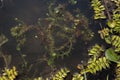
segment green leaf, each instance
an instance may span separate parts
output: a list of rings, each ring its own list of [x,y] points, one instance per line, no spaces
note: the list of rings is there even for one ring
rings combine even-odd
[[[111,61],[118,63],[120,63],[119,59],[120,61],[120,56],[116,54],[114,50],[111,48],[110,48],[106,50],[105,53],[106,58]]]
[[[105,39],[106,43],[111,44],[111,40],[109,39],[112,39],[108,36],[109,37],[105,37]]]
[[[116,22],[114,20],[112,21],[108,20],[107,24],[110,28],[114,28],[116,26]]]

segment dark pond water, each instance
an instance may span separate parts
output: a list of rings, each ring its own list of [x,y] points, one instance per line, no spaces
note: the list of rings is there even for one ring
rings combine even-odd
[[[20,56],[20,54],[16,49],[16,42],[15,40],[11,35],[9,30],[17,24],[15,20],[13,19],[18,18],[24,22],[28,25],[37,25],[38,18],[45,18],[48,11],[48,7],[50,0],[3,0],[3,2],[0,2],[1,7],[0,10],[0,33],[3,33],[9,40],[6,44],[2,46],[2,51],[7,55],[12,55],[12,58],[9,66],[16,65],[19,71],[21,69],[20,67],[23,62],[23,61]],[[68,6],[68,10],[72,11],[75,7],[78,7],[81,11],[81,13],[85,15],[89,20],[89,25],[92,30],[92,31],[96,33],[95,35],[96,37],[92,39],[93,40],[87,43],[89,44],[85,44],[81,39],[78,39],[76,43],[74,44],[74,48],[71,52],[71,54],[63,59],[57,59],[56,61],[56,65],[58,69],[62,67],[67,67],[73,72],[78,71],[77,67],[76,69],[77,64],[80,64],[82,60],[83,61],[85,62],[88,60],[87,49],[92,45],[95,43],[104,43],[101,41],[99,41],[99,37],[97,33],[98,27],[95,26],[98,26],[94,23],[93,22],[93,12],[91,7],[90,6],[90,2],[87,0],[79,0],[77,5],[73,6]],[[34,62],[37,60],[35,59],[41,58],[41,54],[42,56],[45,52],[44,53],[42,46],[41,48],[41,44],[40,40],[33,37],[31,36],[34,36],[34,33],[30,32],[32,33],[29,33],[29,39],[25,45],[22,53],[26,55],[25,59],[32,64],[34,64],[34,66],[32,66],[32,68],[29,73],[30,77],[34,72],[37,74],[35,74],[36,76],[43,75],[48,76],[51,71],[51,67],[48,66],[47,63],[44,62],[40,63]],[[98,78],[103,80],[101,77],[97,76],[98,77],[91,77],[91,80],[97,80]],[[4,67],[4,63],[1,58],[0,66],[1,68]],[[63,3],[67,2],[64,0],[58,0],[58,1],[58,2]],[[104,78],[104,73],[103,76]],[[32,74],[30,74],[31,72]],[[39,73],[40,72],[42,73]]]

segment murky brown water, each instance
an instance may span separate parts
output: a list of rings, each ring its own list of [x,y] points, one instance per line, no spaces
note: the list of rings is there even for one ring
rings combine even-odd
[[[2,46],[3,51],[5,54],[12,55],[11,65],[10,66],[14,65],[17,66],[18,70],[22,68],[18,67],[24,62],[20,56],[20,52],[19,54],[16,50],[16,44],[15,40],[10,34],[10,28],[15,26],[17,24],[14,19],[14,18],[18,18],[22,21],[29,25],[32,25],[37,26],[37,24],[38,18],[42,18],[46,17],[46,14],[48,11],[49,0],[2,0],[4,1],[3,5],[4,4],[0,9],[0,32],[4,34],[9,40],[6,44]],[[32,69],[29,71],[33,74],[28,74],[32,76],[35,71],[35,75],[47,75],[51,72],[51,68],[44,62],[40,63],[35,60],[40,59],[43,54],[45,54],[44,48],[42,45],[42,41],[41,43],[40,39],[37,39],[33,36],[35,36],[35,33],[29,33],[28,36],[29,37],[28,40],[25,45],[22,51],[22,52],[25,56],[26,61],[28,61],[30,65],[31,64],[35,64],[30,66],[32,66]],[[86,62],[88,58],[87,54],[87,50],[90,45],[96,42],[92,42],[86,45],[84,42],[79,39],[78,39],[76,43],[75,45],[74,43],[74,48],[70,55],[69,56],[64,58],[65,59],[57,59],[56,61],[56,65],[58,68],[66,66],[72,70],[73,72],[78,70],[77,69],[76,66],[82,61]],[[92,16],[92,12],[91,14],[87,14],[92,11],[89,10],[89,1],[85,0],[80,0],[78,5],[76,7],[80,8],[82,13],[86,15],[84,16],[91,18]],[[73,10],[71,9],[74,8],[74,7],[68,6],[69,10]],[[2,66],[0,67],[4,67],[3,66],[4,63],[0,63]],[[63,2],[64,2],[64,0],[60,1]],[[39,73],[40,72],[42,73]]]

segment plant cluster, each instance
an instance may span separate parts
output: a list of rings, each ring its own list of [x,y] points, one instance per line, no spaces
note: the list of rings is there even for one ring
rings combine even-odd
[[[72,80],[84,80],[84,78],[81,74],[77,73],[75,75],[74,73]]]
[[[63,68],[59,70],[52,78],[52,80],[64,80],[64,78],[68,75],[66,74],[70,72],[67,68]]]
[[[95,14],[94,17],[94,19],[105,19],[106,17],[104,12],[105,10],[104,4],[103,6],[100,0],[92,0],[91,2],[91,6],[92,6]]]
[[[42,19],[43,18],[39,18],[38,21],[38,26],[31,26],[27,25],[23,22],[16,18],[16,21],[20,22],[19,24],[11,29],[11,33],[13,37],[15,37],[18,44],[17,45],[17,50],[20,51],[21,51],[21,49],[24,45],[27,40],[26,35],[27,32],[31,30],[35,30],[37,34],[35,37],[41,39],[42,42],[47,54],[47,56],[50,56],[47,61],[49,66],[50,65],[53,64],[55,59],[60,57],[63,58],[71,53],[71,51],[75,42],[78,37],[82,37],[83,41],[89,41],[91,40],[93,36],[93,32],[88,28],[88,21],[86,17],[79,12],[77,12],[77,15],[72,14],[72,13],[65,8],[67,7],[62,4],[59,4],[55,2],[53,2],[48,6],[48,10],[47,17]],[[75,0],[70,0],[73,1],[75,2]],[[88,32],[85,32],[86,31]]]
[[[120,36],[119,34],[120,32],[120,1],[118,0],[112,0],[108,1],[102,0],[104,1],[96,0],[96,1],[97,1],[98,4],[99,2],[99,6],[101,5],[101,7],[98,8],[98,6],[93,6],[94,5],[95,5],[93,2],[94,1],[95,1],[95,0],[93,0],[92,1],[92,5],[94,10],[95,11],[95,15],[98,15],[96,14],[100,13],[101,17],[102,16],[101,12],[103,13],[104,13],[105,18],[104,16],[104,18],[98,17],[94,19],[100,19],[98,20],[102,19],[105,20],[103,19],[107,19],[107,20],[106,24],[103,24],[99,22],[100,25],[102,29],[97,32],[100,34],[101,39],[105,40],[106,43],[109,44],[109,48],[105,49],[104,50],[105,57],[103,58],[105,59],[109,62],[112,61],[113,62],[117,63],[118,66],[120,57],[119,55],[120,51],[119,46],[120,48],[120,38],[119,40]],[[118,77],[118,67],[116,71],[117,72],[116,75],[117,79]],[[101,11],[97,13],[96,12],[97,8],[98,10]],[[106,25],[104,28],[103,25]],[[103,61],[102,61],[103,63],[105,62]],[[104,9],[103,7],[104,5]],[[109,63],[107,65],[108,66]],[[117,80],[119,80],[118,78]],[[96,65],[97,67],[97,64]]]
[[[86,42],[91,40],[93,36],[93,32],[89,29],[89,25],[88,20],[85,16],[81,14],[81,13],[78,8],[72,12],[71,13],[68,9],[67,11],[67,6],[68,4],[73,5],[77,4],[77,0],[68,0],[68,1],[67,5],[57,3],[56,1],[50,3],[49,7],[48,5],[48,10],[47,17],[45,18],[39,18],[38,20],[38,24],[37,26],[33,25],[28,25],[22,21],[17,18],[15,18],[15,21],[18,22],[18,25],[15,26],[10,29],[12,37],[14,37],[16,41],[17,45],[16,44],[16,49],[18,52],[20,56],[23,61],[20,62],[24,63],[21,65],[23,71],[25,71],[25,69],[29,69],[27,68],[33,64],[31,64],[29,65],[30,62],[27,62],[26,57],[25,58],[22,50],[27,41],[29,40],[28,35],[31,31],[35,32],[35,34],[34,38],[37,39],[39,39],[42,44],[41,45],[44,49],[46,54],[42,54],[46,56],[45,57],[42,61],[46,61],[48,65],[52,66],[50,67],[54,66],[55,59],[59,58],[63,58],[62,59],[70,54],[74,44],[78,38],[81,38],[81,42],[82,41],[86,43]],[[65,77],[69,71],[68,69],[64,69],[63,67],[57,75],[57,73],[53,76],[54,80],[59,80],[63,79],[64,80]],[[82,75],[78,76],[77,74],[73,76],[73,80],[78,79],[83,79]],[[33,79],[41,80],[42,78],[43,77],[40,77],[36,78]],[[39,60],[34,60],[40,62],[41,60],[37,59]],[[22,74],[22,71],[20,71],[19,74]],[[34,34],[34,33],[32,34],[33,36]],[[28,79],[30,78],[25,78]],[[76,14],[73,14],[74,13]]]
[[[116,72],[116,76],[115,80],[120,80],[120,63],[117,64]]]
[[[119,80],[119,74],[120,74],[119,70],[119,66],[120,54],[119,56],[120,50],[119,51],[120,43],[119,44],[120,38],[119,31],[120,25],[120,5],[118,5],[120,1],[112,1],[112,0],[107,2],[105,1],[101,2],[103,1],[97,0],[92,0],[91,3],[93,8],[95,12],[95,14],[94,19],[96,20],[97,19],[101,20],[99,19],[107,19],[108,22],[107,23],[106,22],[107,26],[106,25],[104,29],[102,25],[104,25],[99,22],[99,23],[101,27],[103,29],[98,31],[98,32],[100,35],[101,39],[105,40],[106,43],[109,44],[109,48],[105,49],[105,45],[104,47],[97,44],[95,44],[92,48],[88,50],[88,55],[90,56],[90,60],[89,58],[87,65],[80,65],[80,67],[77,67],[80,69],[80,73],[76,74],[76,78],[78,76],[82,76],[78,79],[81,80],[85,79],[86,80],[86,74],[91,73],[91,74],[95,74],[104,69],[106,69],[110,68],[111,61],[117,63],[116,73],[116,77],[115,80]],[[112,8],[113,11],[112,12],[108,10],[108,5],[110,5],[110,3],[114,3],[110,6],[114,6],[117,8]],[[108,79],[110,78],[106,76],[107,80]],[[79,78],[74,79],[76,80]]]
[[[17,77],[15,76],[18,76],[18,73],[15,66],[14,65],[12,69],[5,68],[2,72],[0,76],[0,80],[13,80]]]
[[[43,42],[45,46],[46,51],[48,54],[46,55],[49,55],[49,58],[47,58],[48,65],[50,65],[54,63],[55,59],[60,57],[64,58],[64,56],[69,55],[72,49],[74,42],[75,44],[76,39],[82,35],[84,36],[81,38],[89,39],[85,37],[87,37],[91,38],[93,35],[94,34],[86,35],[92,32],[88,29],[88,23],[86,18],[84,16],[78,15],[74,15],[69,11],[67,11],[66,6],[67,5],[58,4],[54,2],[53,4],[52,2],[48,8],[48,12],[47,16],[49,17],[42,19],[40,18],[38,21],[39,27],[35,27],[31,26],[25,27],[28,25],[23,24],[16,27],[14,27],[11,29],[11,33],[16,39],[18,43],[18,49],[16,50],[20,51],[21,49],[21,45],[24,45],[26,39],[25,33],[30,30],[36,30],[37,33],[38,31],[38,36],[34,36],[37,38],[39,37]],[[91,7],[92,5],[95,14],[94,15],[94,19],[97,20],[100,25],[101,28],[102,29],[97,32],[100,34],[101,39],[103,39],[109,47],[104,46],[102,45],[96,44],[93,46],[88,50],[88,54],[90,57],[87,63],[88,64],[80,64],[77,66],[80,71],[80,72],[75,74],[72,76],[72,80],[87,80],[87,74],[96,74],[105,69],[107,69],[111,67],[110,64],[113,64],[110,62],[115,62],[117,65],[115,71],[116,69],[116,73],[115,80],[120,80],[120,55],[119,56],[120,50],[120,0],[107,0],[109,1],[101,0],[92,0],[91,3]],[[46,80],[64,80],[70,71],[69,69],[65,68],[61,68],[61,69],[54,73],[50,78],[46,78]],[[18,75],[15,68],[14,66],[12,70],[6,69],[4,70],[4,74],[1,78],[1,80],[5,78],[6,79],[4,80],[9,79],[14,80],[16,75]],[[45,80],[41,77],[37,77],[39,78],[34,78],[34,80]],[[100,20],[107,21],[105,24],[101,23]],[[8,76],[13,76],[15,77],[10,77]],[[72,1],[76,1],[74,0],[69,0]],[[89,32],[84,32],[87,31]]]

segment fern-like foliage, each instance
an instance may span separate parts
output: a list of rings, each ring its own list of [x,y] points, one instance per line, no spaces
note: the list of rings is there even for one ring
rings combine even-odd
[[[94,13],[94,19],[105,19],[106,17],[107,21],[107,26],[101,30],[97,32],[100,34],[101,39],[104,39],[106,43],[111,45],[111,47],[110,48],[103,51],[104,54],[105,52],[105,58],[104,55],[100,56],[100,55],[98,56],[97,52],[97,48],[95,51],[94,49],[90,52],[89,50],[90,56],[92,53],[93,58],[91,58],[88,62],[88,64],[84,71],[80,72],[83,73],[81,74],[89,72],[92,73],[96,73],[97,71],[101,71],[103,69],[109,68],[110,61],[116,62],[119,66],[117,64],[116,75],[116,79],[114,80],[120,80],[120,63],[119,61],[120,57],[118,54],[115,53],[120,53],[120,0],[107,0],[107,1],[105,0],[101,1],[103,0],[92,0],[92,4],[91,6],[93,7],[95,15]],[[100,23],[100,25],[101,27],[103,23]],[[98,57],[95,56],[97,54]],[[106,13],[107,17],[105,15]],[[102,4],[103,1],[103,5]],[[94,53],[96,54],[93,54]]]
[[[112,20],[108,20],[108,25],[111,29],[112,28],[113,31],[117,33],[120,33],[120,0],[110,0],[112,1],[116,4],[113,5],[117,7],[113,10],[112,15],[113,13],[112,17]]]
[[[118,12],[114,12],[113,14],[113,18],[115,22],[114,32],[115,31],[119,33],[120,33],[120,11]]]
[[[110,29],[108,28],[103,28],[103,29],[98,31],[98,32],[100,35],[101,39],[103,39],[107,42],[105,43],[111,44],[110,31]]]
[[[113,14],[113,20],[111,21],[112,20],[108,20],[108,23],[107,23],[110,28],[112,28],[112,32],[113,31],[117,33],[120,33],[120,13],[119,15],[120,11],[114,11]]]
[[[102,57],[100,58],[95,61],[92,60],[88,61],[88,63],[87,68],[83,71],[81,71],[81,74],[86,73],[88,72],[96,74],[95,73],[98,71],[102,71],[100,70],[105,69],[110,67],[109,64],[109,60],[106,59],[106,57]]]
[[[52,80],[64,80],[64,79],[70,71],[66,68],[61,68],[52,78]]]
[[[113,34],[112,38],[111,42],[112,40],[112,44],[115,48],[115,52],[120,52],[120,36],[114,35]]]
[[[110,0],[112,1],[117,5],[115,6],[120,7],[120,0]]]
[[[84,80],[84,78],[81,74],[77,73],[73,75],[72,80]]]
[[[95,15],[94,14],[94,19],[105,19],[106,17],[104,13],[105,8],[104,5],[102,5],[101,1],[97,0],[92,0],[91,3],[92,8],[93,7]]]
[[[99,46],[101,45],[96,44],[89,50],[88,51],[88,55],[93,56],[93,60],[96,60],[96,58],[100,57],[100,56],[104,51],[103,47]]]
[[[11,69],[7,69],[6,67],[3,71],[2,75],[0,76],[0,80],[14,80],[18,74],[17,70],[16,72],[16,68],[15,66]]]
[[[116,75],[115,80],[120,80],[120,63],[118,63],[117,66],[116,71]]]
[[[87,68],[85,70],[81,71],[81,74],[90,72],[91,73],[97,73],[95,72],[100,71],[104,68],[105,70],[108,66],[109,68],[109,61],[105,58],[107,57],[101,57],[104,52],[104,48],[101,46],[97,44],[95,44],[88,52],[88,53],[91,57],[89,61],[88,62]]]
[[[107,28],[103,28],[103,29],[98,31],[98,32],[100,35],[101,39],[103,39],[107,37],[108,35],[109,37],[109,29]]]

